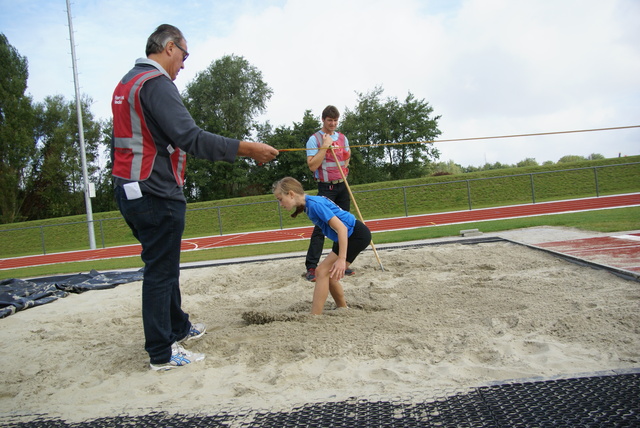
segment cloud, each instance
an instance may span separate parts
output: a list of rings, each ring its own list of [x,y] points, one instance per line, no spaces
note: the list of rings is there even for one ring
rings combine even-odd
[[[408,92],[430,103],[439,120],[443,139],[638,125],[640,114],[640,3],[635,0],[563,0],[459,0],[324,0],[253,0],[208,2],[188,0],[179,4],[162,0],[133,2],[72,2],[81,90],[94,98],[93,113],[107,119],[113,86],[139,56],[143,56],[147,36],[159,23],[172,22],[184,31],[191,55],[176,83],[181,90],[201,71],[225,54],[241,55],[259,69],[274,93],[260,122],[269,120],[275,127],[299,122],[308,108],[318,116],[325,105],[334,104],[342,110],[355,107],[358,93],[366,93],[381,85],[385,96],[403,100]],[[0,20],[9,41],[30,59],[29,89],[36,100],[58,93],[73,98],[73,81],[65,7],[31,0],[17,3],[1,0],[0,7],[11,12]],[[527,157],[555,161],[567,154],[638,154],[640,129],[515,139],[436,144],[444,161],[451,159],[465,166],[490,162],[515,163]]]
[[[620,2],[606,5],[596,2],[560,2],[465,1],[457,11],[433,14],[420,2],[399,0],[390,9],[387,2],[370,1],[323,2],[323,8],[308,8],[308,2],[290,1],[282,8],[268,8],[260,13],[241,16],[225,38],[213,38],[203,43],[206,51],[221,55],[231,53],[241,54],[261,70],[274,91],[266,117],[275,125],[288,125],[300,119],[307,108],[318,114],[326,104],[334,104],[342,108],[355,106],[357,95],[381,86],[385,95],[402,99],[410,92],[431,104],[441,119],[442,138],[470,137],[570,130],[633,124],[638,116],[620,108],[621,96],[637,103],[632,109],[637,113],[638,91],[629,96],[629,88],[638,88],[638,51],[619,26],[618,19],[626,4]],[[527,157],[554,161],[567,154],[587,155],[596,152],[615,157],[618,149],[604,143],[601,134],[531,138],[519,140],[442,144],[441,151],[459,163],[481,165],[484,161],[514,163]],[[622,141],[619,150],[633,153],[630,143]],[[629,135],[637,141],[638,131],[621,131],[618,135]]]

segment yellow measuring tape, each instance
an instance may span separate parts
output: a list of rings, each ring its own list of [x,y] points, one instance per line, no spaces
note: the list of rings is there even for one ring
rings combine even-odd
[[[485,137],[475,137],[465,138],[449,139],[435,140],[416,142],[403,142],[385,143],[365,145],[350,145],[349,148],[366,147],[373,148],[371,147],[391,146],[415,144],[440,143],[445,142],[471,141],[475,140],[496,139],[541,136],[563,134],[588,132],[601,131],[615,130],[635,128],[640,128],[640,125],[633,125],[631,126],[627,126],[603,128],[579,130],[546,132],[540,133],[518,134],[497,136]],[[277,149],[281,152],[296,151],[306,151],[306,148],[287,148],[283,149]],[[319,148],[322,150],[326,150],[326,148]]]

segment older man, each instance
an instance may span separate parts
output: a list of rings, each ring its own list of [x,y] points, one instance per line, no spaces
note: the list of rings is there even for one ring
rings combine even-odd
[[[142,289],[142,312],[146,351],[149,353],[151,370],[167,370],[204,359],[204,355],[186,350],[182,345],[185,341],[201,337],[206,332],[204,324],[191,322],[181,307],[181,295],[179,283],[180,265],[180,245],[185,223],[186,201],[183,192],[184,175],[187,153],[208,160],[233,162],[236,156],[248,156],[261,163],[274,159],[279,152],[269,145],[236,140],[209,133],[198,127],[183,104],[178,90],[173,82],[189,57],[187,42],[180,30],[172,25],[162,24],[148,37],[145,58],[138,59],[133,67],[116,86],[112,101],[113,123],[113,171],[116,199],[121,212],[134,235],[142,245],[141,257],[145,265]]]

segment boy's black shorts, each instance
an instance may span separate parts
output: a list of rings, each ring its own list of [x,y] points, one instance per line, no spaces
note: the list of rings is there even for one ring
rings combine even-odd
[[[371,233],[367,226],[360,221],[356,219],[354,229],[351,235],[348,239],[348,244],[346,260],[351,264],[356,258],[371,242]],[[338,242],[334,242],[332,250],[335,254],[339,254],[339,246]]]

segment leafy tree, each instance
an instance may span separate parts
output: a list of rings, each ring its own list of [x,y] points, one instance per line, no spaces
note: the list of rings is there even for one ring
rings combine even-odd
[[[95,183],[96,191],[96,197],[92,199],[92,205],[94,212],[102,212],[118,210],[114,195],[113,186],[112,167],[113,163],[111,157],[111,144],[113,125],[113,119],[109,118],[108,120],[101,123],[101,141],[100,146],[102,150],[102,156],[107,158],[106,166],[95,173],[92,179]]]
[[[535,166],[539,166],[538,162],[533,158],[527,158],[521,161],[516,164],[516,167],[524,167]]]
[[[36,151],[33,139],[33,114],[31,106],[31,98],[25,94],[28,76],[28,63],[26,57],[21,56],[15,48],[9,44],[8,40],[4,34],[0,33],[0,189],[0,199],[1,219],[2,223],[11,223],[21,219],[20,212],[25,195],[24,191]]]
[[[350,163],[353,174],[352,182],[359,183],[420,177],[428,173],[429,169],[424,166],[439,158],[439,152],[433,145],[433,140],[441,133],[436,126],[440,116],[430,117],[434,111],[425,100],[417,100],[410,92],[402,103],[394,98],[381,99],[383,89],[378,87],[366,94],[358,93],[358,104],[353,111],[346,109],[340,128],[347,136],[351,146],[365,146],[352,151],[352,159]]]
[[[471,165],[470,165],[466,167],[463,167],[463,172],[466,173],[470,173],[479,171],[483,170],[479,167]]]
[[[503,169],[515,167],[513,165],[505,164],[499,163],[501,162],[497,162],[493,164],[487,163],[480,169],[484,171],[492,170]]]
[[[310,137],[319,130],[321,129],[322,125],[320,118],[316,118],[312,115],[310,110],[306,110],[303,116],[302,122],[298,123],[294,123],[293,133],[299,145],[295,147],[305,148]],[[307,163],[307,151],[295,151],[295,156],[288,155],[294,158],[293,162],[300,165],[287,167],[283,172],[289,171],[296,174],[296,178],[301,182],[305,189],[310,190],[312,189],[317,190],[317,184],[313,174],[310,170]]]
[[[272,91],[262,79],[262,73],[241,56],[229,55],[215,61],[204,71],[199,73],[194,80],[188,84],[183,95],[185,105],[199,126],[210,132],[236,139],[246,139],[254,127],[254,116],[263,112],[266,108],[266,102],[270,99]],[[232,164],[221,162],[213,163],[205,160],[192,158],[187,162],[185,193],[190,201],[202,201],[230,197],[239,195],[242,188],[248,186],[250,173],[256,166],[252,160],[238,159]]]
[[[30,219],[37,219],[81,214],[85,211],[83,191],[84,187],[75,101],[68,101],[61,95],[45,97],[44,102],[35,104],[36,127],[35,133],[38,156],[33,166],[33,178],[28,187],[25,202],[25,215]],[[100,135],[100,124],[94,120],[88,108],[92,101],[89,97],[84,97],[81,101],[87,169],[89,175],[93,175],[98,167],[94,164],[97,158]]]
[[[460,164],[456,164],[452,159],[447,162],[439,162],[434,164],[433,167],[434,174],[445,175],[441,173],[454,174],[462,174],[464,171]]]
[[[592,153],[592,154],[588,156],[588,160],[602,160],[606,157],[601,154],[597,153]]]
[[[320,121],[313,117],[310,110],[306,110],[301,122],[293,124],[293,128],[285,127],[280,127],[274,130],[268,123],[258,128],[258,139],[283,151],[275,160],[265,165],[252,176],[258,183],[272,183],[286,176],[291,176],[299,180],[306,190],[317,188],[312,172],[308,169],[306,151],[300,150],[286,151],[286,149],[301,149],[305,147],[309,137],[321,127]]]
[[[366,94],[358,93],[358,103],[352,112],[347,108],[341,119],[339,130],[347,135],[351,146],[362,146],[357,148],[352,148],[350,164],[351,173],[349,178],[352,183],[366,183],[385,180],[380,175],[384,162],[384,148],[378,145],[383,139],[380,125],[384,119],[384,108],[380,100],[383,89],[377,88]]]
[[[583,156],[573,155],[566,155],[559,159],[557,163],[569,163],[578,162],[586,160]]]

